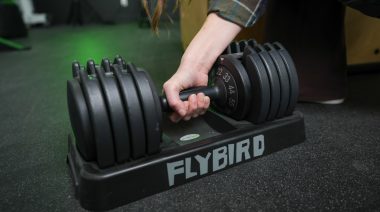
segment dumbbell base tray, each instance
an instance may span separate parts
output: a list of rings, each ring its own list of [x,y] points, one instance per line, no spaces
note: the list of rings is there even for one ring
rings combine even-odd
[[[267,123],[259,125],[249,125],[245,124],[216,136],[207,138],[187,145],[163,148],[160,153],[140,159],[105,169],[99,169],[95,163],[84,161],[77,149],[71,136],[69,134],[67,160],[75,190],[75,196],[79,201],[82,207],[89,210],[108,210],[143,198],[175,187],[235,166],[261,157],[300,143],[305,140],[305,132],[303,114],[295,111],[293,115]],[[202,165],[198,162],[201,156],[204,161],[209,155],[207,162]],[[175,176],[170,182],[169,176]]]

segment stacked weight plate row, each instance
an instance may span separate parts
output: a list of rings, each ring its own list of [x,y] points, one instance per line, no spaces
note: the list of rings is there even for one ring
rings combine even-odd
[[[92,60],[88,61],[85,69],[76,62],[73,63],[73,73],[74,79],[68,81],[67,86],[67,95],[70,118],[78,149],[85,160],[90,161],[96,161],[101,168],[109,167],[117,163],[122,163],[134,159],[140,158],[148,154],[153,154],[159,152],[160,148],[162,115],[158,96],[154,89],[150,89],[154,86],[152,81],[145,71],[139,70],[132,64],[127,64],[118,56],[113,63],[106,59],[103,60],[100,66],[96,65]]]
[[[292,114],[297,102],[299,91],[298,77],[295,66],[291,57],[286,49],[279,42],[271,43],[266,43],[263,45],[258,44],[255,40],[241,41],[231,43],[223,53],[234,55],[242,61],[250,80],[252,93],[251,102],[252,102],[251,107],[244,119],[252,122],[253,123],[261,123],[283,117]],[[212,76],[217,75],[218,70],[214,69]]]
[[[257,45],[257,41],[253,39],[249,39],[251,40],[243,40],[231,42],[229,46],[224,50],[223,54],[232,54],[236,53],[243,52],[246,46],[250,46],[253,47]]]

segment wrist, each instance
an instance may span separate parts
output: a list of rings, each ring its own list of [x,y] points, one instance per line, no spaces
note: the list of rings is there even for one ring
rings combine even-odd
[[[191,54],[184,54],[181,60],[181,63],[179,68],[180,72],[181,70],[186,71],[198,72],[207,74],[210,69],[211,69],[212,63],[212,61],[210,66],[210,62],[204,57],[198,57],[201,55]]]

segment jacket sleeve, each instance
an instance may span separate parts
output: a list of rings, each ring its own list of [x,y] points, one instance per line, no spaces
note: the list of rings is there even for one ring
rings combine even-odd
[[[242,27],[249,27],[254,25],[257,20],[263,13],[265,9],[266,0],[209,0],[209,8],[208,13],[216,13],[220,17],[224,19],[239,25]]]

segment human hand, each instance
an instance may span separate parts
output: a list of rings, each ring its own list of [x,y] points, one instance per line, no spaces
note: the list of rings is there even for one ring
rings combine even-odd
[[[187,120],[205,113],[210,104],[210,98],[201,93],[190,96],[187,101],[181,101],[179,97],[179,92],[188,88],[202,86],[206,86],[208,81],[208,73],[216,59],[233,39],[241,29],[241,27],[231,22],[225,20],[219,17],[215,13],[210,13],[202,27],[187,48],[182,58],[181,63],[177,71],[168,81],[164,83],[163,89],[166,94],[169,105],[173,110],[174,112],[169,118],[176,123],[182,119]]]
[[[208,81],[208,74],[200,71],[193,71],[188,67],[181,65],[176,73],[166,82],[165,82],[163,87],[170,106],[174,112],[170,116],[171,121],[176,122],[180,121],[181,119],[188,120],[199,116],[204,114],[208,108],[210,104],[210,98],[202,93],[194,94],[190,95],[187,101],[180,100],[179,96],[179,92],[185,89],[189,88],[202,86],[206,86]]]

